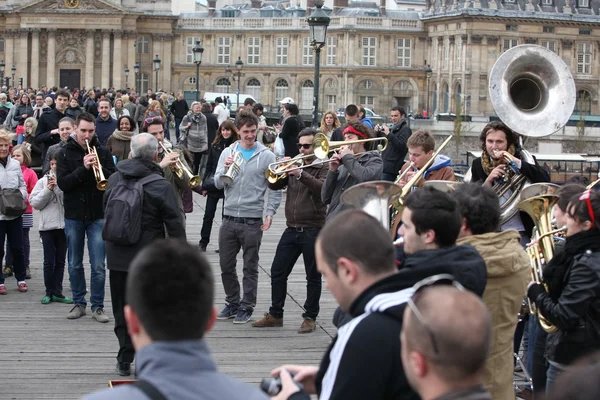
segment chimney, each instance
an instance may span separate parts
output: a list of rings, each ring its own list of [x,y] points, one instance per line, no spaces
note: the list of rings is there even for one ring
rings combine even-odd
[[[307,11],[310,10],[314,9],[315,7],[315,0],[307,0]]]
[[[380,5],[379,7],[381,17],[386,15],[386,0],[380,0]]]
[[[348,7],[348,0],[334,0],[333,14],[340,10]]]
[[[251,7],[254,9],[259,9],[261,8],[262,0],[251,0]]]
[[[215,15],[216,9],[216,0],[208,0],[208,11],[209,17],[213,17]]]

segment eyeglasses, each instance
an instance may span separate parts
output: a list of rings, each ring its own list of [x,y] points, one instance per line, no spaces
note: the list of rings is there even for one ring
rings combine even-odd
[[[593,226],[595,223],[595,216],[593,208],[591,202],[591,189],[587,189],[589,190],[584,191],[579,198],[580,201],[586,201],[587,208],[590,219]]]
[[[311,146],[312,148],[312,144],[304,144],[298,143],[297,145],[298,149],[304,148],[305,149],[309,149]]]
[[[452,285],[460,291],[466,291],[460,283],[456,281],[452,275],[448,274],[438,274],[426,278],[418,282],[413,286],[414,292],[408,301],[408,305],[418,321],[426,330],[430,338],[435,355],[439,356],[439,348],[434,333],[415,304],[416,297],[425,289],[432,286],[443,285]]]

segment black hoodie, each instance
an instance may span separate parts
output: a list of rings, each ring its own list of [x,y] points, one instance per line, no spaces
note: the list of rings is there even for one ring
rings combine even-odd
[[[51,134],[51,130],[58,129],[60,120],[66,116],[62,113],[54,108],[47,108],[42,114],[39,119],[35,135],[35,142],[42,150],[42,160],[45,159],[46,153],[49,147],[60,142],[60,133]]]

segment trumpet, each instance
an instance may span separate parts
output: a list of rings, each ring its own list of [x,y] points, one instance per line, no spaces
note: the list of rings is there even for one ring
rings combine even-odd
[[[301,169],[304,163],[304,159],[310,158],[314,158],[314,154],[304,155],[299,154],[291,159],[283,161],[281,160],[270,164],[265,172],[265,177],[270,183],[274,183],[282,179],[287,178],[287,172],[297,169]]]
[[[89,154],[94,154],[96,159],[96,160],[93,166],[93,170],[95,178],[97,183],[96,188],[101,191],[105,191],[108,183],[108,180],[105,178],[99,158],[97,152],[96,148],[94,146],[90,147],[88,139],[86,141],[87,149]]]
[[[377,145],[377,150],[382,153],[387,147],[388,142],[387,138],[383,137],[377,137],[373,138],[349,141],[329,141],[326,135],[319,133],[314,136],[313,143],[314,155],[318,158],[323,160],[327,158],[330,151],[336,150],[344,146],[359,143],[364,143],[378,141],[382,141],[384,142]]]
[[[184,173],[189,179],[189,184],[191,188],[198,187],[202,181],[200,176],[194,175],[184,163],[179,159],[178,159],[176,163],[170,165],[171,170],[179,179],[183,178]],[[163,149],[166,154],[169,154],[173,152],[172,150],[166,148],[162,142],[158,142]]]

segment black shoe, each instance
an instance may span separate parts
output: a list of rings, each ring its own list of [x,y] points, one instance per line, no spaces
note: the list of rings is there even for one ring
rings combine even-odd
[[[216,248],[215,253],[219,253],[219,249],[217,249]]]
[[[116,371],[118,375],[123,376],[130,376],[131,372],[130,363],[126,362],[117,362],[116,367]]]
[[[206,252],[207,246],[207,244],[203,243],[199,243],[200,251],[202,252]]]

